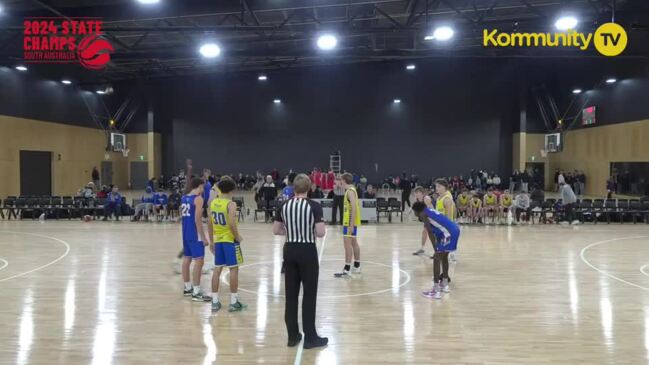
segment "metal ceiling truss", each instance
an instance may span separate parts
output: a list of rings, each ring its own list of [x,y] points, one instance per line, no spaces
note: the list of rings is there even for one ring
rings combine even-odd
[[[530,56],[531,50],[494,50],[481,47],[482,28],[491,27],[503,29],[544,29],[550,19],[567,6],[578,9],[586,24],[595,24],[612,16],[613,0],[335,0],[328,3],[296,0],[287,3],[294,6],[274,7],[272,2],[257,0],[220,1],[200,11],[190,2],[184,3],[176,12],[150,18],[123,18],[127,14],[116,5],[93,8],[80,1],[78,7],[55,7],[57,1],[31,0],[32,8],[26,8],[23,15],[30,16],[39,11],[65,17],[73,17],[81,13],[93,15],[93,11],[104,14],[104,32],[116,49],[110,65],[101,74],[107,81],[131,78],[164,77],[205,72],[294,67],[325,63],[373,62],[383,60],[441,57]],[[647,29],[649,10],[635,4],[645,0],[618,0],[615,7],[619,19],[634,18],[633,29]],[[314,37],[321,31],[334,31],[340,39],[340,49],[326,57],[313,48]],[[433,26],[449,22],[456,28],[457,38],[451,44],[441,45],[423,39]],[[197,53],[197,46],[206,38],[216,38],[224,50],[222,59],[214,63],[204,62]],[[22,22],[0,27],[0,57],[6,58],[15,32],[22,31]],[[645,50],[632,57],[648,56],[649,50]]]

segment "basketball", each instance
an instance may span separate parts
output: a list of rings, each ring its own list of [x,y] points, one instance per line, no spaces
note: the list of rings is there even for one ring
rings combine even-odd
[[[89,222],[92,221],[92,216],[88,215],[84,215],[83,217],[83,221],[85,222]]]

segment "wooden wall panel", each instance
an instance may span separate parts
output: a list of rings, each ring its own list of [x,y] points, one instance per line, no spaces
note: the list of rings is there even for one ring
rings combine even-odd
[[[91,171],[93,166],[100,168],[100,163],[105,157],[105,151],[106,141],[104,132],[97,129],[5,116],[0,115],[0,200],[9,195],[16,195],[20,193],[19,150],[31,150],[52,151],[53,155],[52,170],[52,191],[54,195],[71,195],[90,180]],[[127,144],[131,151],[127,159],[118,153],[109,153],[109,157],[113,162],[114,177],[112,181],[123,189],[127,187],[129,179],[129,161],[138,160],[140,155],[144,155],[148,160],[147,133],[127,134]]]

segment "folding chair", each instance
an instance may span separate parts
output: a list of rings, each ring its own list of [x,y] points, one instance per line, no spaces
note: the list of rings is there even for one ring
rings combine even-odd
[[[266,211],[265,206],[265,201],[263,200],[257,200],[256,204],[256,208],[254,211],[254,215],[253,219],[256,223],[258,218],[257,213],[261,213],[260,212],[265,214]]]
[[[630,208],[628,199],[618,199],[617,204],[617,210],[621,224],[625,223],[624,222],[625,215],[630,213],[629,208]]]
[[[587,214],[592,218],[593,212],[592,210],[593,206],[593,202],[589,199],[583,199],[579,204],[577,208],[577,218],[581,222],[583,223],[587,220],[583,217]]]
[[[616,201],[613,199],[607,199],[604,204],[604,211],[606,216],[607,222],[609,225],[611,222],[611,215],[614,214],[618,214],[617,212],[617,208]]]
[[[595,199],[593,202],[591,210],[592,212],[594,225],[598,223],[598,217],[602,214],[604,214],[604,200],[602,199]]]
[[[377,203],[377,222],[379,222],[381,214],[383,212],[386,216],[389,215],[389,205],[385,198],[381,197],[376,197]]]
[[[238,221],[244,221],[245,217],[244,212],[245,207],[244,204],[244,198],[242,197],[233,197],[232,199],[236,204],[237,213]]]
[[[389,215],[388,216],[389,222],[392,222],[392,213],[397,214],[401,217],[400,218],[401,222],[403,222],[403,213],[401,209],[401,202],[399,201],[395,198],[389,198],[388,201],[388,211]]]
[[[0,212],[5,211],[7,212],[6,219],[11,220],[11,216],[13,215],[15,219],[18,219],[16,213],[15,208],[15,204],[16,198],[14,197],[8,197],[8,198],[4,200],[3,204],[0,207]],[[3,213],[3,217],[4,219],[4,215]]]

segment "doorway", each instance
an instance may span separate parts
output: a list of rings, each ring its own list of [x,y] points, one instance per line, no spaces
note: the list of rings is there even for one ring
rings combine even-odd
[[[112,161],[103,161],[102,160],[101,165],[100,185],[104,185],[108,186],[112,184],[113,184],[112,178],[113,176],[113,165]],[[99,188],[101,187],[96,187]]]
[[[144,190],[148,181],[148,162],[132,161],[130,164],[130,181],[131,189],[138,190]]]
[[[20,150],[20,195],[26,196],[33,195],[50,196],[52,191],[52,166],[52,152],[48,151],[32,151]]]
[[[530,192],[533,184],[538,184],[543,191],[545,187],[545,162],[526,162],[525,168],[528,173],[532,178],[532,182],[533,182],[530,186]]]

